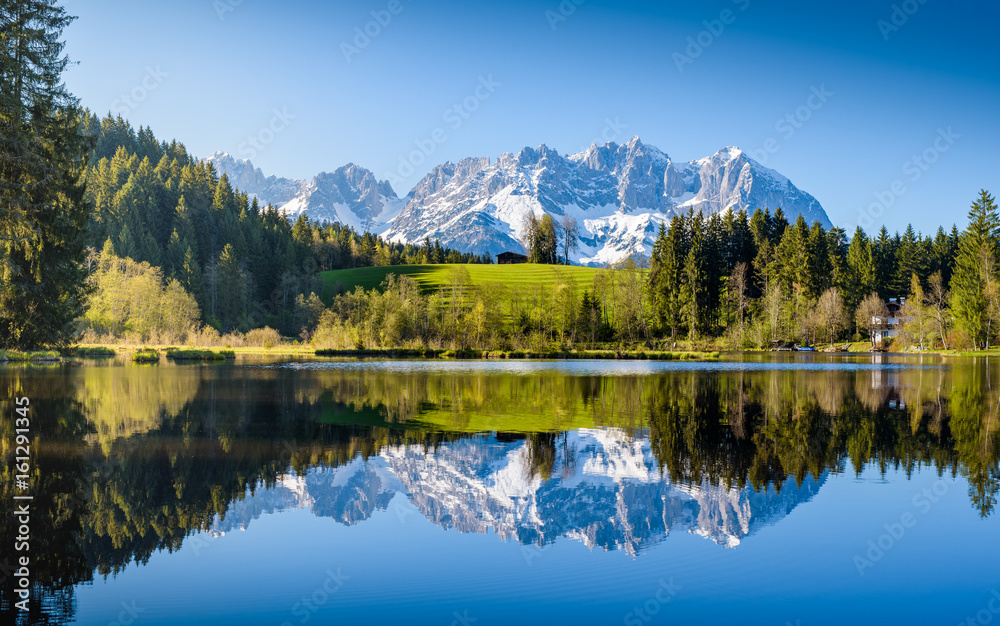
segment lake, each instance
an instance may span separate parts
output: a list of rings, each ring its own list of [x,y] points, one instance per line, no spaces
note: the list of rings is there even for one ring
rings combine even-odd
[[[12,623],[147,624],[429,624],[459,626],[503,624],[984,624],[1000,617],[1000,528],[995,509],[1000,482],[1000,361],[878,355],[729,355],[720,362],[238,360],[234,363],[137,366],[120,360],[0,366],[4,464],[0,485],[9,512],[30,493],[30,614],[15,610],[17,520],[7,513],[1,520],[0,606]],[[27,488],[15,482],[15,399],[30,398],[31,466]]]

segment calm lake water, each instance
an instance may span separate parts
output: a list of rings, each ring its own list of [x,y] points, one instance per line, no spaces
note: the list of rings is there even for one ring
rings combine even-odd
[[[4,464],[0,609],[24,623],[137,624],[428,624],[460,626],[503,624],[919,624],[1000,623],[1000,528],[995,509],[1000,480],[1000,361],[833,355],[749,355],[720,363],[597,362],[239,361],[234,364],[137,366],[119,361],[0,367]],[[14,509],[14,397],[31,399],[31,618],[13,609]]]

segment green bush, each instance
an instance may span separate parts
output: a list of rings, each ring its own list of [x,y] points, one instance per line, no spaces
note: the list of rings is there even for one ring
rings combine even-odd
[[[149,348],[142,348],[135,351],[132,355],[132,361],[136,363],[158,363],[160,358],[160,354],[158,350]]]
[[[219,361],[231,358],[235,358],[235,352],[231,350],[215,352],[210,350],[188,349],[168,349],[166,353],[167,359],[180,360]]]

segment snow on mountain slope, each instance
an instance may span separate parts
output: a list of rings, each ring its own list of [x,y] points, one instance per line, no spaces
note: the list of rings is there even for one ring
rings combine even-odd
[[[478,253],[523,249],[519,241],[527,214],[550,214],[558,221],[566,214],[576,219],[581,228],[581,247],[573,261],[595,265],[614,262],[635,253],[648,254],[659,225],[673,216],[693,210],[707,215],[736,209],[781,208],[791,221],[801,213],[809,224],[817,220],[827,227],[832,224],[818,201],[780,174],[751,159],[738,148],[724,148],[711,156],[689,162],[673,162],[666,154],[634,137],[625,144],[593,145],[582,153],[565,156],[543,145],[536,149],[525,148],[517,154],[505,153],[497,159],[469,158],[436,166],[414,189],[386,236],[396,242],[414,242],[437,238],[444,245]]]
[[[311,219],[326,222],[339,222],[358,231],[383,232],[402,209],[404,204],[387,181],[378,181],[372,172],[353,164],[348,164],[329,173],[320,173],[309,182],[271,176],[266,176],[247,159],[239,160],[224,152],[216,152],[204,160],[212,163],[220,174],[225,173],[235,187],[257,198],[264,205],[271,204],[294,220],[302,213]]]
[[[722,546],[733,547],[764,526],[776,523],[800,504],[809,501],[826,481],[826,475],[806,478],[800,486],[789,480],[778,494],[772,488],[758,492],[750,488],[728,488],[705,481],[697,485],[675,483],[661,473],[647,438],[636,439],[614,429],[587,429],[568,432],[555,448],[555,462],[546,477],[531,469],[532,446],[526,441],[502,441],[493,436],[479,436],[439,445],[432,451],[420,445],[390,446],[367,460],[358,458],[338,468],[316,468],[299,477],[287,476],[270,490],[261,489],[232,504],[224,522],[216,522],[215,533],[245,528],[253,518],[287,508],[310,508],[314,513],[350,525],[368,519],[375,511],[391,509],[394,498],[405,497],[419,513],[435,524],[467,533],[494,533],[525,545],[547,545],[561,536],[581,541],[589,547],[624,551],[634,555],[663,541],[671,531],[684,531],[703,536]]]
[[[248,160],[238,160],[221,151],[206,158],[238,188],[279,209],[293,219],[302,213],[317,221],[338,221],[361,231],[372,231],[398,243],[439,239],[447,247],[479,254],[523,250],[520,241],[526,216],[550,214],[559,222],[565,214],[576,219],[580,229],[580,244],[572,261],[592,265],[611,264],[633,254],[649,254],[659,225],[691,210],[708,215],[743,209],[781,208],[791,222],[801,213],[809,224],[819,220],[826,228],[832,224],[818,201],[779,173],[756,162],[736,147],[727,147],[710,156],[688,162],[675,162],[660,150],[634,137],[625,144],[593,145],[582,153],[565,156],[543,145],[491,158],[469,158],[437,165],[401,200],[387,181],[380,181],[369,171],[352,163],[306,181],[266,176]]]

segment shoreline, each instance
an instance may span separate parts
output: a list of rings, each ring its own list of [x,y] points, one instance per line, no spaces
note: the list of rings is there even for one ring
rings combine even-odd
[[[882,356],[959,358],[1000,357],[1000,349],[972,352],[953,350],[901,351],[830,351],[716,350],[671,351],[640,349],[580,349],[547,351],[531,350],[467,350],[408,348],[364,349],[317,349],[299,346],[222,348],[158,346],[77,346],[57,350],[35,351],[0,351],[0,364],[28,363],[45,364],[121,358],[131,361],[136,354],[146,350],[155,350],[166,360],[180,362],[197,362],[212,363],[231,362],[238,357],[294,358],[298,359],[321,358],[460,360],[490,360],[513,359],[538,360],[608,360],[631,361],[639,360],[713,362],[734,358],[767,355]],[[160,362],[158,358],[147,362]]]
[[[431,349],[392,349],[376,350],[316,350],[315,357],[389,357],[446,360],[547,359],[572,360],[580,359],[599,360],[681,360],[718,361],[721,355],[719,351],[707,352],[699,351],[579,350],[555,351],[508,350],[453,350]]]
[[[176,348],[172,346],[77,346],[56,351],[34,352],[0,352],[0,363],[50,363],[83,359],[95,360],[121,358],[132,360],[135,355],[154,350],[162,359],[191,362],[224,362],[240,357],[307,358],[411,358],[433,360],[495,360],[499,359],[602,360],[717,361],[721,359],[721,351],[672,351],[625,349],[565,350],[544,351],[532,350],[467,350],[404,348],[370,349],[317,349],[300,347],[238,348]]]

